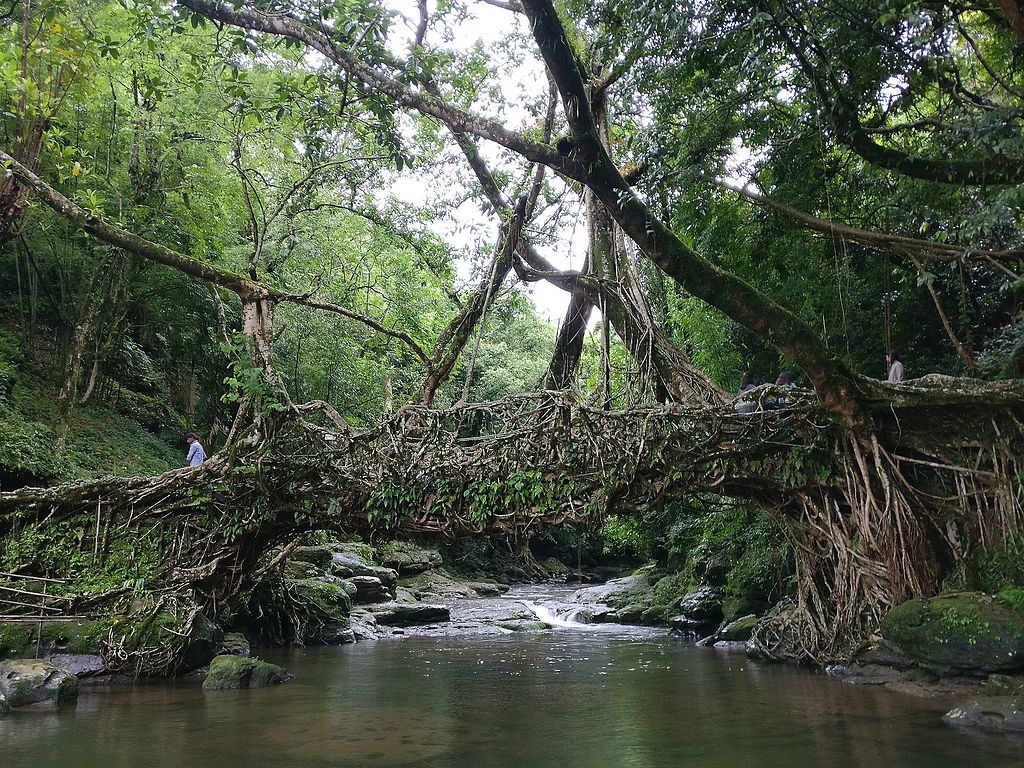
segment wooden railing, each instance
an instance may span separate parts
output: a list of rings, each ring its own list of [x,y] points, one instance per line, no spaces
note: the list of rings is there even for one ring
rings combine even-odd
[[[66,584],[64,580],[0,572],[0,622],[37,625],[36,656],[40,654],[43,624],[48,623],[83,620],[87,617],[72,615],[69,612],[73,598],[51,593],[53,586]]]

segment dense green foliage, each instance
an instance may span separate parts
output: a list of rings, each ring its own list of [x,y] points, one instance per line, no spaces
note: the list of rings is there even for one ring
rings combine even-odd
[[[1020,259],[971,259],[971,251],[1020,249],[1024,183],[986,176],[1024,165],[1024,46],[995,9],[970,9],[940,1],[695,3],[567,0],[556,4],[582,62],[596,81],[608,75],[609,150],[664,221],[703,257],[748,282],[819,331],[826,346],[857,372],[883,377],[885,349],[899,347],[911,377],[929,372],[1018,377],[1024,370]],[[356,427],[419,398],[427,357],[490,269],[499,218],[466,210],[487,205],[447,132],[292,41],[216,24],[176,3],[45,0],[30,5],[16,1],[0,15],[0,145],[88,212],[200,261],[344,311],[278,304],[271,339],[276,366],[293,401],[325,400]],[[0,427],[5,437],[0,486],[105,474],[156,473],[181,463],[181,434],[195,428],[213,450],[221,444],[248,395],[268,393],[264,373],[249,359],[238,296],[90,238],[33,198],[0,198]],[[337,45],[395,77],[541,138],[548,95],[528,26],[513,14],[498,16],[504,33],[480,40],[479,3],[446,0],[433,7],[428,37],[411,40],[413,24],[377,0],[322,4],[255,3],[325,20]],[[571,543],[670,562],[690,580],[718,583],[733,600],[774,600],[789,573],[783,538],[767,511],[693,498],[634,519],[611,517],[598,537],[570,530]],[[519,280],[499,286],[434,404],[492,400],[536,387],[555,348],[555,332],[527,298],[526,275],[517,261]],[[789,365],[771,343],[685,291],[647,262],[636,258],[639,282],[657,324],[715,381],[732,390],[745,369],[768,381]],[[548,504],[575,481],[529,468],[500,482],[416,492],[385,484],[370,501],[369,516],[387,522],[422,505],[466,501],[490,512]],[[607,383],[611,406],[627,406],[650,395],[623,343],[592,322],[576,383],[596,403]],[[797,210],[868,230],[958,246],[961,257],[929,261],[925,245],[915,255],[809,232],[784,211],[757,205],[714,182],[742,183]],[[583,258],[574,218],[582,211],[577,186],[549,173],[526,231],[531,244]],[[6,541],[0,564],[11,568],[45,551],[39,566],[90,566],[92,554],[80,547],[85,516],[37,541],[28,527]],[[94,590],[131,583],[154,553],[115,541]],[[510,201],[526,193],[534,170],[511,152],[486,147],[496,184]],[[1017,547],[985,553],[977,576],[988,589],[1022,581]],[[890,155],[981,163],[979,174],[965,179],[886,161]]]

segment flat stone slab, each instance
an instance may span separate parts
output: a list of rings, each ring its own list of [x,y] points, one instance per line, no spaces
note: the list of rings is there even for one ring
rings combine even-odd
[[[400,627],[450,621],[450,610],[447,605],[413,604],[391,602],[372,606],[370,610],[379,625]]]
[[[69,672],[77,677],[93,677],[108,673],[107,667],[102,657],[98,655],[76,654],[52,654],[45,660],[53,665]]]
[[[998,696],[978,698],[967,702],[947,712],[943,719],[953,725],[979,728],[985,730],[1020,733],[1024,733],[1024,697]]]

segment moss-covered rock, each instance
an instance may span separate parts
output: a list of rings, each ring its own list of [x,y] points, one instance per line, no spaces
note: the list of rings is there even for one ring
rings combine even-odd
[[[41,703],[67,704],[77,700],[79,684],[76,676],[45,661],[30,659],[18,659],[0,662],[0,693],[5,697],[9,707],[21,707]]]
[[[302,613],[297,640],[304,643],[334,645],[355,642],[355,637],[352,632],[349,617],[352,606],[352,585],[341,579],[331,576],[287,581],[287,587],[294,609]]]
[[[964,593],[927,599],[915,599],[894,607],[882,621],[881,630],[885,640],[914,661],[937,670],[965,674],[982,674],[990,672],[1011,671],[1024,668],[1024,611],[1009,599],[977,593]]]
[[[334,619],[341,620],[348,617],[353,602],[349,593],[350,585],[346,585],[343,580],[333,577],[311,578],[287,581],[287,586],[290,593],[297,602],[306,606],[321,619]]]
[[[246,657],[250,656],[251,652],[251,646],[244,634],[234,632],[230,633],[225,633],[220,647],[220,653],[225,654]]]
[[[753,615],[748,615],[735,620],[729,623],[725,626],[717,633],[716,640],[732,642],[743,642],[751,639],[753,631],[759,620],[757,616]]]
[[[202,686],[207,690],[219,690],[266,687],[284,682],[291,678],[283,668],[254,657],[246,657],[234,655],[223,655],[215,658],[211,663],[208,674]]]
[[[349,578],[347,582],[355,587],[355,594],[350,596],[355,603],[360,604],[387,602],[395,597],[377,577],[365,575],[357,575]]]
[[[438,550],[405,541],[391,541],[382,545],[378,550],[378,559],[384,566],[396,569],[401,577],[423,572],[442,566],[442,557]]]
[[[206,665],[219,652],[223,638],[223,632],[217,624],[201,613],[195,615],[190,625],[184,625],[183,620],[171,613],[157,612],[122,617],[113,624],[103,650],[103,658],[111,670],[142,676],[169,676],[188,672]],[[163,659],[162,663],[154,665],[152,659]]]
[[[378,624],[383,625],[401,627],[442,622],[450,621],[450,609],[443,605],[432,605],[419,603],[413,604],[406,604],[394,602],[374,605],[370,608]]]
[[[41,653],[45,656],[56,654],[94,654],[98,653],[111,625],[111,621],[81,621],[79,622],[61,622],[45,623],[42,628],[42,637],[40,643]],[[0,623],[0,658],[22,658],[29,655],[35,656],[37,638],[35,626],[17,623]]]
[[[566,564],[554,557],[549,557],[539,563],[541,567],[549,577],[559,577],[566,576],[571,573],[571,569]]]
[[[295,549],[289,554],[288,559],[293,562],[305,563],[313,566],[322,573],[328,572],[332,565],[334,552],[326,546],[302,546]]]

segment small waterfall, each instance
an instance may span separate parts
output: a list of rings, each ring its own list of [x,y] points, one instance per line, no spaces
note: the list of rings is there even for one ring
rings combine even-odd
[[[581,610],[579,606],[567,606],[557,603],[537,603],[524,600],[523,604],[531,610],[542,622],[551,626],[565,628],[583,628],[589,626],[576,620]]]

